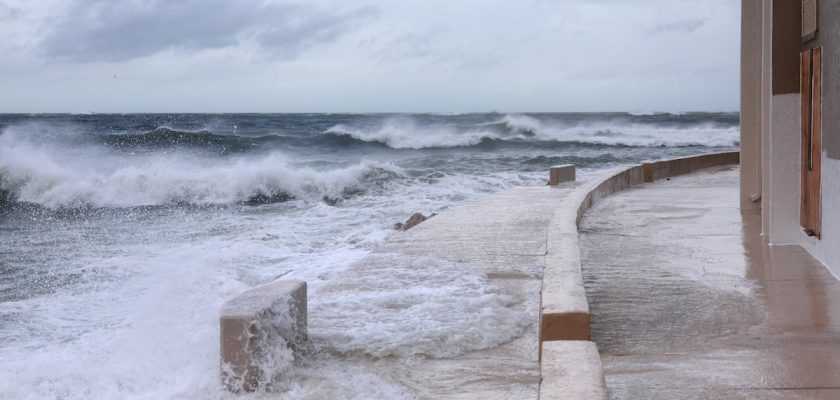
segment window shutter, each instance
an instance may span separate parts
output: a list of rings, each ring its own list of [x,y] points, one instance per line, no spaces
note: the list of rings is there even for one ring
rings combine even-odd
[[[802,36],[803,43],[809,41],[815,38],[818,27],[817,8],[817,0],[802,0],[801,18]]]

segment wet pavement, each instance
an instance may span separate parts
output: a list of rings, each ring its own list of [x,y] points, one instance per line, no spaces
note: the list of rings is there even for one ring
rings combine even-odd
[[[536,399],[539,393],[540,373],[538,350],[540,292],[545,261],[547,231],[555,209],[576,185],[571,183],[561,187],[520,187],[499,192],[448,210],[382,243],[366,257],[350,266],[318,291],[322,307],[310,309],[311,315],[321,315],[317,322],[310,321],[310,338],[330,351],[317,362],[343,368],[360,368],[400,387],[401,395],[365,393],[361,398],[471,399]]]
[[[645,185],[612,195],[590,210],[580,226],[584,276],[591,312],[592,340],[597,343],[606,374],[610,399],[840,399],[840,282],[798,246],[767,247],[760,236],[760,211],[738,209],[738,169],[728,166]]]

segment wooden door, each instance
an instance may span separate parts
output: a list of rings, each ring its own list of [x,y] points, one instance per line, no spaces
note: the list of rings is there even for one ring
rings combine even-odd
[[[822,81],[821,77],[822,67],[822,47],[803,51],[801,57],[801,201],[801,210],[800,217],[802,226],[808,235],[819,237],[821,232],[820,187],[821,155],[821,143]]]

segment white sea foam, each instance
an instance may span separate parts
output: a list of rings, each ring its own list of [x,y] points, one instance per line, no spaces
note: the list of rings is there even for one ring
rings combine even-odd
[[[375,357],[408,357],[420,355],[435,357],[452,357],[471,351],[491,348],[521,335],[533,318],[524,308],[501,290],[492,286],[481,271],[468,271],[444,260],[427,257],[412,258],[387,254],[369,255],[369,262],[387,267],[382,269],[374,286],[354,274],[343,274],[334,284],[321,288],[318,301],[312,311],[313,318],[310,323],[312,335],[320,337],[326,348],[343,353],[359,352]]]
[[[257,195],[269,196],[284,195],[307,200],[319,200],[323,198],[341,198],[345,192],[365,190],[365,179],[382,170],[398,175],[402,173],[400,169],[387,163],[363,162],[343,168],[321,171],[303,167],[293,167],[286,156],[278,152],[260,156],[246,156],[221,160],[186,153],[176,154],[157,154],[118,158],[101,149],[89,148],[81,154],[69,154],[58,144],[35,144],[17,134],[7,133],[0,136],[0,188],[12,194],[17,201],[33,203],[52,208],[91,206],[100,207],[123,207],[179,203],[198,204],[216,204],[246,201]]]
[[[691,146],[714,147],[730,147],[739,145],[739,131],[738,127],[723,128],[710,125],[697,125],[685,128],[661,127],[654,127],[643,124],[629,124],[600,123],[584,126],[578,126],[558,128],[548,128],[539,132],[539,137],[547,140],[618,146],[653,147],[678,147]]]
[[[495,138],[492,134],[483,132],[467,133],[459,133],[454,127],[438,126],[420,127],[412,119],[402,118],[388,120],[376,129],[371,130],[354,128],[343,125],[336,125],[325,132],[331,134],[348,136],[361,141],[381,143],[396,149],[418,149],[442,147],[458,147],[475,145],[488,138]]]
[[[508,114],[503,117],[501,121],[511,132],[518,134],[536,134],[543,129],[543,124],[536,118],[527,115],[517,114]]]
[[[697,124],[679,128],[666,125],[633,123],[625,121],[608,121],[579,124],[567,124],[544,122],[528,115],[510,114],[495,122],[472,127],[460,127],[442,125],[420,126],[413,119],[406,117],[385,120],[381,125],[371,128],[357,128],[344,125],[335,125],[324,133],[348,136],[362,141],[380,143],[395,149],[415,149],[475,146],[485,140],[543,141],[547,142],[646,147],[675,147],[694,146],[717,147],[737,146],[739,142],[739,131],[737,127],[721,127],[708,124]],[[504,130],[492,129],[497,126],[503,126]]]
[[[357,209],[338,209],[317,203],[296,213],[258,219],[226,214],[181,219],[173,225],[168,217],[122,231],[116,226],[103,236],[99,229],[72,228],[76,247],[63,257],[119,278],[92,281],[80,287],[59,287],[52,294],[0,304],[0,315],[18,317],[0,330],[3,361],[0,365],[0,398],[31,399],[179,399],[220,398],[223,392],[219,383],[218,314],[222,302],[258,283],[264,283],[281,274],[315,283],[365,255],[366,239],[380,240],[385,228],[368,222],[375,213]],[[390,384],[382,381],[383,388],[355,386],[332,381],[341,371],[320,368],[299,372],[322,377],[317,385],[303,380],[287,381],[288,390],[321,398],[363,398],[366,393],[391,393]],[[271,374],[288,374],[291,366],[287,354],[279,354],[269,364]],[[115,237],[114,252],[99,242]],[[374,377],[367,377],[368,384],[378,384]],[[334,389],[340,396],[326,396]],[[326,221],[342,221],[331,227]],[[356,374],[344,371],[345,378]]]

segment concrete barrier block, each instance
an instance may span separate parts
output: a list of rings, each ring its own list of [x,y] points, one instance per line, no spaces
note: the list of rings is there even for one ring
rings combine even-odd
[[[576,168],[574,164],[566,164],[562,165],[558,165],[550,167],[549,174],[549,186],[556,186],[563,182],[572,181],[576,181]]]
[[[540,400],[568,399],[583,400],[604,400],[608,399],[604,373],[596,345],[589,341],[558,341],[542,343],[541,380],[539,395]]]
[[[290,280],[280,280],[250,290],[227,302],[222,309],[220,319],[221,376],[224,386],[232,392],[253,391],[266,383],[267,378],[262,366],[278,352],[288,354],[304,347],[307,337],[307,306],[306,283],[302,281]]]

